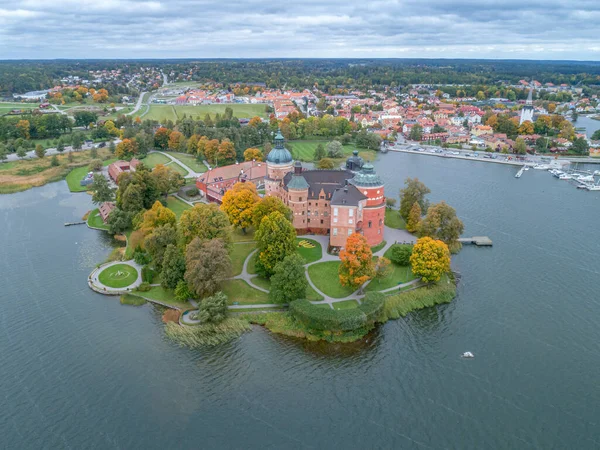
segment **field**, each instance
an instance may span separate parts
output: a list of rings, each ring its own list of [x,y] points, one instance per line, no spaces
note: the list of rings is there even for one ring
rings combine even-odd
[[[264,304],[271,303],[268,298],[268,294],[253,288],[244,281],[242,280],[228,280],[222,284],[222,291],[228,296],[228,305],[239,304],[243,305],[260,304]]]
[[[13,110],[18,109],[23,110],[36,109],[39,107],[39,103],[29,103],[7,102],[0,102],[0,116],[8,113]]]
[[[308,263],[315,262],[322,258],[322,248],[319,242],[310,239],[296,238],[296,250],[304,259]]]
[[[169,163],[171,160],[166,156],[160,153],[149,153],[145,158],[141,159],[145,166],[151,169],[155,167],[156,165]]]
[[[233,108],[233,116],[240,118],[250,118],[256,116],[267,117],[265,110],[265,105],[261,104],[237,104],[218,104],[193,106],[189,105],[160,105],[152,104],[147,114],[143,116],[143,119],[149,119],[161,122],[168,120],[176,121],[184,116],[203,119],[209,113],[212,119],[217,112],[222,115],[227,107]]]
[[[191,208],[191,206],[177,198],[173,196],[168,196],[167,201],[167,207],[175,213],[178,221],[184,211]]]
[[[205,172],[207,169],[203,163],[199,161],[192,155],[187,154],[183,153],[169,152],[172,156],[180,161],[188,167],[194,171],[200,173]]]
[[[91,227],[107,230],[109,229],[108,225],[104,224],[104,223],[99,213],[99,209],[93,209],[95,210],[91,211],[87,221],[87,224]]]
[[[66,179],[70,192],[84,192],[88,190],[90,186],[81,186],[80,182],[88,172],[89,170],[87,165],[73,169],[69,173],[65,179]],[[112,158],[107,160],[103,161],[103,165],[107,166],[118,159]]]

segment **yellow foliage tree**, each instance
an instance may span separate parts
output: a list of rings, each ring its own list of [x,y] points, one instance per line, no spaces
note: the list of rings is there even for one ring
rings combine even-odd
[[[439,281],[442,275],[450,270],[450,253],[447,245],[442,241],[433,239],[429,237],[424,237],[417,240],[417,242],[414,246],[410,260],[413,274],[422,278],[423,282],[435,282]]]
[[[255,127],[262,123],[262,119],[258,116],[255,116],[251,118],[248,124],[250,126]]]
[[[21,137],[25,139],[29,139],[30,137],[30,122],[27,120],[19,120],[16,125],[17,130],[18,130]]]
[[[161,204],[160,201],[156,201],[153,205],[151,209],[146,211],[143,215],[143,219],[138,228],[146,235],[150,233],[156,228],[163,225],[170,224],[174,226],[176,225],[176,217],[175,213]]]
[[[341,261],[338,272],[340,283],[344,286],[349,286],[357,288],[372,278],[375,274],[374,264],[371,249],[365,237],[358,233],[353,233],[346,241],[345,249],[341,251],[339,256]]]
[[[179,147],[180,143],[183,138],[183,134],[180,132],[175,130],[171,132],[168,141],[168,148],[172,150],[177,150]]]
[[[132,157],[138,153],[139,148],[136,139],[132,138],[133,139],[123,139],[116,147],[115,156],[121,159],[127,159]]]
[[[263,159],[263,155],[261,151],[257,148],[249,148],[244,151],[244,157],[245,161],[251,161],[253,160],[260,161]]]
[[[530,135],[534,133],[534,124],[530,121],[525,121],[520,125],[518,129],[518,133],[522,135]]]
[[[260,199],[256,192],[256,188],[253,183],[244,183],[238,182],[224,194],[220,208],[227,216],[230,222],[234,227],[239,228],[245,233],[247,228],[251,226],[253,221],[253,212],[254,208]]]
[[[406,226],[407,231],[413,233],[417,231],[421,220],[422,211],[420,206],[418,202],[415,202],[411,208],[407,221]]]

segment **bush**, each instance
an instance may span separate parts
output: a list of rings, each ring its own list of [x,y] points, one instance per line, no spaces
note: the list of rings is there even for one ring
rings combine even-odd
[[[390,260],[396,264],[402,266],[406,266],[410,265],[410,258],[412,254],[413,245],[407,244],[393,244],[390,249]]]
[[[198,312],[196,314],[196,319],[201,321],[203,323],[210,323],[217,324],[223,321],[227,318],[228,311],[227,304],[227,296],[221,292],[218,292],[210,297],[204,298],[200,303]]]
[[[317,330],[340,331],[348,331],[357,329],[367,325],[367,317],[363,311],[358,308],[343,310],[335,310],[322,308],[312,304],[307,300],[297,300],[290,303],[290,313],[299,321],[309,328]]]
[[[183,280],[178,282],[174,292],[176,300],[183,303],[187,302],[193,295],[187,283]]]
[[[367,323],[373,324],[374,322],[383,321],[383,310],[385,302],[385,297],[383,293],[377,292],[370,292],[366,294],[358,308],[360,310],[365,314]]]
[[[88,167],[89,170],[92,171],[99,171],[102,169],[103,165],[102,161],[99,159],[95,159],[91,161]]]
[[[149,254],[141,249],[140,247],[137,247],[134,252],[133,257],[136,263],[143,266],[147,264],[151,261],[151,258]]]
[[[149,267],[149,266],[145,265],[142,269],[141,273],[142,279],[143,282],[150,283],[153,281],[155,274],[154,270]]]
[[[186,191],[186,195],[190,197],[194,197],[200,194],[198,188],[194,187],[192,188],[191,188]]]
[[[142,282],[138,288],[136,289],[140,292],[148,292],[151,288],[150,284],[147,282]]]

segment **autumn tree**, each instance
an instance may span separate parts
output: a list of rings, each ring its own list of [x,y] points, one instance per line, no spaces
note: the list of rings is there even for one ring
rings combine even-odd
[[[202,240],[220,239],[228,246],[231,241],[231,226],[226,214],[219,209],[218,205],[213,203],[209,204],[197,204],[192,208],[185,210],[181,216],[178,227],[179,239],[182,245],[186,245],[197,237]]]
[[[253,209],[260,199],[256,192],[251,189],[235,189],[237,185],[254,185],[249,182],[243,183],[239,182],[234,185],[234,189],[227,190],[222,199],[221,210],[226,213],[230,222],[234,227],[242,230],[245,235],[246,229],[252,225],[253,219]]]
[[[308,287],[308,282],[305,275],[304,260],[298,253],[294,253],[285,257],[283,261],[279,262],[274,268],[274,273],[271,279],[271,285],[269,294],[269,298],[275,303],[288,303],[295,300],[306,298],[306,290]]]
[[[174,212],[162,205],[160,201],[156,201],[153,205],[152,208],[144,212],[142,220],[138,228],[146,235],[152,232],[156,228],[163,225],[170,224],[176,227],[176,216]]]
[[[410,259],[412,271],[414,275],[421,277],[424,282],[435,282],[439,281],[442,275],[450,270],[450,253],[447,245],[440,240],[436,240],[429,237],[424,237],[417,240],[417,242],[414,246]]]
[[[281,212],[287,220],[292,221],[292,211],[288,206],[284,204],[282,200],[277,197],[272,196],[268,196],[262,198],[254,207],[252,213],[252,221],[253,225],[257,230],[263,218],[276,211]]]
[[[261,151],[257,148],[249,148],[244,151],[244,160],[247,161],[262,161],[263,157],[263,155]]]
[[[236,160],[236,153],[235,148],[232,142],[228,139],[224,139],[219,145],[217,155],[219,164],[224,165],[233,164]]]
[[[256,268],[258,272],[269,278],[274,274],[274,269],[277,264],[282,261],[288,256],[295,253],[295,244],[296,232],[289,220],[283,214],[278,211],[274,211],[262,219],[255,236],[257,243],[258,251],[256,263]]]
[[[404,181],[406,187],[400,190],[400,206],[399,210],[400,214],[405,221],[407,221],[412,207],[416,203],[418,203],[422,212],[427,211],[428,203],[425,196],[430,193],[430,189],[416,178],[408,178]]]
[[[346,241],[345,249],[340,252],[340,263],[338,272],[340,283],[344,286],[350,286],[357,289],[374,276],[374,264],[371,249],[365,237],[358,233],[353,233]]]
[[[374,264],[374,278],[380,283],[382,279],[386,278],[390,276],[393,270],[390,259],[383,257],[378,257]]]
[[[123,139],[116,147],[115,156],[121,159],[130,159],[135,156],[138,152],[138,147],[136,139],[132,138],[133,139]]]
[[[159,148],[164,150],[168,147],[171,130],[164,127],[159,127],[156,131],[154,135],[154,145]]]
[[[408,219],[406,222],[406,230],[412,233],[416,232],[418,230],[421,220],[421,208],[418,202],[415,202],[410,210]]]
[[[192,291],[200,298],[210,296],[219,290],[221,282],[228,278],[231,272],[231,262],[226,245],[222,239],[213,239],[206,241],[196,236],[186,247],[186,270],[184,278]]]
[[[149,253],[156,268],[160,270],[162,268],[164,255],[166,250],[169,245],[175,245],[177,242],[177,235],[175,226],[169,223],[155,228],[144,240],[144,248]]]
[[[16,125],[16,129],[17,129],[20,136],[24,139],[29,139],[30,137],[30,122],[27,120],[19,120]]]
[[[178,150],[180,145],[181,140],[185,139],[184,138],[183,134],[180,132],[175,130],[170,133],[168,140],[168,148],[171,150]]]
[[[262,123],[262,119],[258,116],[255,116],[251,118],[247,126],[256,127]]]
[[[419,236],[423,237],[426,236],[441,240],[449,247],[452,252],[457,252],[462,247],[458,240],[464,229],[463,223],[457,216],[454,208],[442,201],[442,202],[430,206],[426,216],[421,222],[419,229]]]
[[[164,252],[163,265],[161,276],[161,286],[168,289],[175,289],[178,283],[183,280],[186,269],[186,261],[180,249],[175,244],[168,244]]]
[[[534,134],[534,124],[530,121],[525,121],[520,125],[518,129],[518,133],[522,135],[529,135]]]
[[[181,174],[175,170],[167,166],[160,164],[158,164],[152,172],[152,176],[156,182],[156,186],[159,192],[166,197],[168,193],[177,190],[185,184],[185,181]]]
[[[206,160],[211,164],[215,166],[219,164],[223,165],[223,162],[218,160],[219,142],[216,138],[211,140],[206,140],[204,143],[204,155]]]
[[[516,154],[520,154],[521,155],[526,154],[527,148],[527,146],[523,138],[520,137],[516,139],[515,144],[514,150]]]
[[[332,169],[336,166],[333,160],[329,158],[323,158],[317,162],[317,168],[322,169]]]

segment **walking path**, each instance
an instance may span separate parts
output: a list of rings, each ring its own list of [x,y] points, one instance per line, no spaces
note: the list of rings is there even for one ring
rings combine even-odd
[[[159,153],[167,157],[173,162],[178,164],[186,170],[188,171],[188,174],[183,178],[195,178],[199,177],[202,173],[200,172],[196,172],[180,160],[166,152],[154,150],[152,150],[148,153]]]
[[[133,260],[127,261],[115,261],[101,265],[92,271],[88,278],[88,284],[91,289],[97,292],[108,295],[120,295],[128,293],[142,283],[142,275],[141,277],[142,266],[138,264]],[[126,264],[135,268],[138,275],[136,281],[127,287],[119,288],[115,288],[107,286],[100,282],[99,275],[104,269],[119,264]]]

